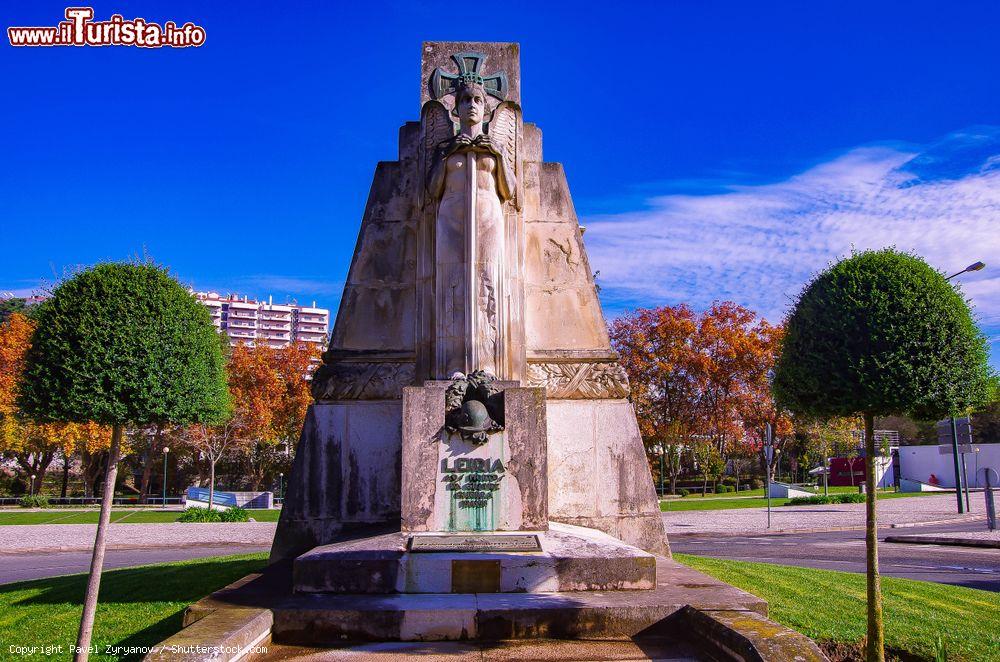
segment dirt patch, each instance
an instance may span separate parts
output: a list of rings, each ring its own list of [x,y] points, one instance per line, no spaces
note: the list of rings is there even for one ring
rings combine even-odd
[[[852,643],[821,641],[817,643],[830,660],[832,662],[865,662],[865,650],[863,641]],[[890,648],[886,650],[886,662],[929,662],[932,658],[919,656],[908,652]]]

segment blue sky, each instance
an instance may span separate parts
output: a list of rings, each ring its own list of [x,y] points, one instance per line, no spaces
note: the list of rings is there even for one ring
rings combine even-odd
[[[0,105],[0,225],[5,247],[0,265],[0,291],[24,293],[78,265],[148,253],[194,287],[337,305],[376,161],[394,159],[398,125],[419,117],[419,50],[422,39],[520,41],[525,119],[542,126],[546,158],[564,163],[609,314],[634,306],[731,298],[777,319],[810,274],[851,249],[891,244],[920,252],[941,269],[956,271],[979,258],[991,266],[963,279],[997,356],[1000,336],[1000,84],[995,35],[1000,31],[1000,6],[993,2],[830,2],[470,3],[286,3],[116,2],[94,3],[98,20],[115,13],[157,21],[196,22],[208,32],[205,46],[195,49],[76,48],[16,49],[0,44],[0,71],[6,102]],[[56,25],[66,5],[37,0],[0,6],[3,25]]]

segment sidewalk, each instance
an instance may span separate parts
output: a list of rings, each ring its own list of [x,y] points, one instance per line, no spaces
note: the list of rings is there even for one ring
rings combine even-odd
[[[159,547],[174,547],[212,545],[234,545],[233,553],[240,553],[238,547],[250,545],[258,546],[271,544],[276,527],[275,522],[248,522],[244,523],[169,523],[110,525],[108,529],[107,545],[108,549],[133,549]],[[43,524],[34,525],[5,526],[0,541],[0,555],[7,553],[75,551],[89,550],[93,547],[97,524]]]
[[[689,535],[711,533],[723,535],[743,535],[763,533],[860,528],[865,527],[865,504],[851,504],[800,506],[776,506],[771,509],[771,527],[767,528],[767,508],[751,508],[724,510],[687,511],[665,512],[663,516],[668,536]],[[877,502],[878,527],[898,527],[923,523],[956,522],[985,518],[983,505],[973,503],[972,512],[961,515],[956,514],[956,501],[953,493],[915,498],[886,499]]]
[[[895,535],[884,538],[888,542],[917,544],[929,544],[968,547],[1000,549],[1000,531],[996,530],[992,531],[985,530],[973,532],[952,532],[933,535]]]

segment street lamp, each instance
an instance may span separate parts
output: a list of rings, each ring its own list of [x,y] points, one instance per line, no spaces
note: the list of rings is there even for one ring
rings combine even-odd
[[[964,513],[968,506],[968,488],[967,484],[965,485],[966,495],[966,502],[963,507],[962,493],[963,485],[960,461],[960,452],[958,443],[957,422],[955,416],[950,417],[951,428],[957,503],[957,512],[960,514]],[[946,281],[965,273],[977,271],[984,269],[986,265],[981,261],[977,261],[964,269],[946,277]],[[964,464],[964,454],[962,454],[962,464]]]
[[[167,472],[169,447],[164,446],[163,451],[163,497],[161,506],[164,510],[166,508],[167,488]]]
[[[951,275],[946,278],[948,280],[964,273],[978,271],[984,269],[987,265],[981,261],[977,261],[964,269]]]
[[[36,478],[36,474],[31,474],[30,477],[30,482],[31,480],[29,487],[30,492],[30,496],[34,496],[34,483]]]
[[[282,499],[283,485],[283,472],[279,472],[279,487],[278,496],[279,500]]]

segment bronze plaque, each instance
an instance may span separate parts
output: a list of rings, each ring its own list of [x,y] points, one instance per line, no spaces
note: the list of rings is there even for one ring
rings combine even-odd
[[[453,560],[451,570],[452,577],[451,584],[453,593],[496,593],[500,591],[501,564],[499,560]]]
[[[414,552],[524,552],[541,551],[540,543],[536,534],[511,534],[507,535],[491,534],[486,535],[468,534],[442,534],[438,535],[414,535],[409,538],[409,551]]]

